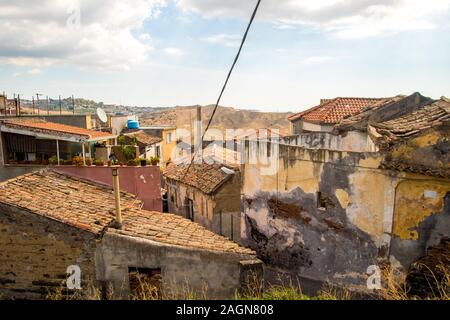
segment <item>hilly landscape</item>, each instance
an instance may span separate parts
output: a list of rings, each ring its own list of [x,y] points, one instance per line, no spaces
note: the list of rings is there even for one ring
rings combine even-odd
[[[247,129],[251,128],[255,129],[268,128],[280,129],[280,132],[288,132],[290,123],[287,118],[291,113],[261,112],[257,111],[237,109],[232,107],[224,107],[220,106],[215,115],[211,127],[221,129]],[[191,123],[193,123],[196,117],[196,112],[197,106],[177,106],[160,111],[139,113],[141,126],[166,125],[171,125],[183,128],[190,129]],[[202,106],[202,123],[204,129],[214,109],[214,105]]]

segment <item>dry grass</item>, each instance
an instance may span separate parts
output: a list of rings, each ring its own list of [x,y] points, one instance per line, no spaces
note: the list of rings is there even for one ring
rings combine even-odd
[[[428,295],[420,297],[411,293],[412,290],[406,280],[406,277],[402,277],[386,267],[382,271],[383,283],[383,287],[380,294],[383,299],[390,300],[420,300],[424,299],[429,300],[450,300],[450,266],[446,265],[440,265],[436,266],[434,271],[425,264],[421,264],[417,266],[425,271],[426,276],[424,276],[427,282],[426,287],[432,293]],[[439,276],[435,274],[438,272]]]
[[[250,275],[244,288],[235,294],[235,300],[351,300],[356,298],[349,289],[335,287],[327,282],[319,292],[317,296],[311,297],[302,293],[300,285],[291,282],[275,285],[267,284],[256,273]],[[432,296],[421,297],[410,294],[410,290],[404,276],[386,267],[382,269],[382,289],[374,293],[373,298],[388,300],[418,300],[422,299],[443,300],[450,300],[450,266],[441,265],[436,267],[439,272],[439,277],[428,266],[423,266],[432,276],[427,278]],[[194,290],[189,284],[187,279],[182,283],[174,281],[164,284],[156,285],[147,281],[144,277],[139,276],[137,286],[130,296],[130,300],[208,300],[207,287],[205,283],[201,290]],[[68,291],[64,284],[47,294],[46,299],[55,300],[100,300],[106,297],[96,285],[87,285],[86,290]],[[108,288],[106,296],[107,300],[114,299],[112,289]]]

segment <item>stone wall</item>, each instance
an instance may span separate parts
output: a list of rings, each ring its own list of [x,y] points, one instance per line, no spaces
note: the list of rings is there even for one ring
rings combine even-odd
[[[42,299],[55,289],[61,288],[65,283],[67,267],[71,265],[78,265],[81,269],[82,286],[94,285],[95,271],[95,238],[93,234],[25,211],[0,204],[0,298],[5,299],[21,298],[30,299]]]

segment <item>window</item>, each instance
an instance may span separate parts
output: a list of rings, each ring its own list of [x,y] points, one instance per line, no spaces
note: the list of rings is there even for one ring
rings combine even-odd
[[[156,157],[160,158],[160,146],[156,146],[156,148],[155,153]]]
[[[316,202],[317,208],[321,210],[325,210],[329,208],[335,208],[335,205],[333,201],[330,197],[323,193],[319,191],[316,195]]]
[[[129,277],[130,299],[144,300],[161,299],[161,281],[162,283],[161,268],[142,268],[128,267]]]
[[[167,132],[166,139],[166,143],[169,144],[171,143],[172,139],[172,134],[170,131],[168,134]]]

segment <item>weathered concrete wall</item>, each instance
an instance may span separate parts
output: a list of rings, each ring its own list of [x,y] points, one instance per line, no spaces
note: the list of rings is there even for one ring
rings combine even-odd
[[[4,299],[16,298],[35,299],[44,299],[51,290],[65,285],[67,267],[71,265],[78,265],[81,269],[82,286],[94,285],[95,271],[95,240],[94,235],[55,221],[25,211],[0,204],[0,296]]]
[[[44,119],[49,122],[57,123],[67,125],[88,129],[92,129],[91,122],[91,114],[78,114],[74,115],[70,114],[62,115],[46,115],[42,114],[40,115],[28,115],[20,117],[22,118],[35,118]],[[11,117],[5,117],[2,119],[11,119]],[[2,118],[0,116],[0,121]]]
[[[344,134],[346,135],[337,135],[326,132],[318,132],[304,133],[300,135],[292,136],[281,139],[281,143],[302,147],[309,149],[321,149],[341,151],[366,152],[376,152],[377,148],[366,132],[351,131]]]
[[[292,124],[291,126],[292,134],[296,135],[307,132],[331,132],[333,129],[333,125],[322,125],[309,122],[299,119],[298,119],[291,122]]]
[[[180,295],[187,290],[195,292],[196,296],[200,298],[217,299],[231,299],[237,291],[242,288],[246,275],[252,271],[260,271],[262,267],[261,262],[252,256],[210,252],[205,250],[191,249],[161,244],[148,240],[106,233],[103,238],[102,244],[98,251],[97,260],[97,272],[100,280],[111,282],[113,286],[116,297],[126,297],[129,293],[129,280],[128,276],[129,268],[140,268],[161,269],[162,283],[162,291],[168,295]],[[249,259],[251,267],[249,268]]]
[[[421,180],[414,179],[402,181],[397,185],[396,192],[395,208],[393,218],[393,226],[392,239],[390,253],[397,263],[401,265],[403,269],[407,270],[414,261],[425,255],[427,248],[438,244],[441,239],[450,235],[450,182],[443,180],[434,180],[429,178]]]
[[[41,170],[45,167],[41,165],[0,165],[0,182],[8,180],[24,174],[30,173],[36,171]]]
[[[314,150],[284,145],[279,145],[279,156],[271,159],[277,170],[268,173],[261,170],[262,166],[253,161],[262,153],[257,149],[265,144],[247,143],[245,153],[246,162],[243,167],[243,217],[241,233],[243,243],[257,250],[259,257],[270,266],[287,271],[308,279],[365,286],[367,267],[389,260],[389,256],[403,268],[407,270],[409,261],[422,253],[414,248],[407,253],[401,248],[391,250],[393,223],[403,232],[412,226],[409,219],[417,214],[414,227],[418,226],[426,217],[442,210],[442,198],[449,190],[448,181],[436,179],[431,187],[425,181],[430,177],[407,174],[379,169],[382,158],[379,153],[356,153],[325,150]],[[436,191],[436,198],[428,204],[411,200],[429,189]],[[407,209],[401,209],[401,200],[405,203]],[[397,184],[403,191],[396,194]],[[412,210],[416,211],[405,218],[405,214]],[[400,182],[409,184],[402,188]],[[434,227],[427,226],[428,233]],[[449,227],[443,233],[450,233]]]

